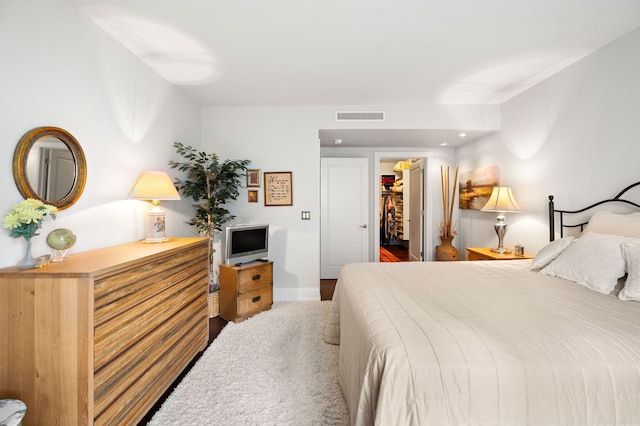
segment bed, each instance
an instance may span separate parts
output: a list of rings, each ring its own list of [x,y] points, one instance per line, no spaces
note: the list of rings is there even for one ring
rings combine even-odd
[[[556,209],[550,196],[550,217],[560,217],[560,228],[580,226],[581,235],[565,236],[561,230],[557,239],[553,220],[550,242],[533,260],[457,262],[362,263],[345,265],[340,273],[325,330],[325,341],[340,345],[338,370],[352,425],[539,425],[640,424],[640,213],[618,214],[599,210],[588,223],[565,224],[567,215],[584,213],[589,208],[572,211]],[[621,203],[640,208],[637,204],[623,200],[623,195],[639,183],[630,186],[608,202]]]

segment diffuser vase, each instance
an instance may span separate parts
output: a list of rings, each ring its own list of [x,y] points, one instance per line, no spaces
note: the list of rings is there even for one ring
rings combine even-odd
[[[23,269],[30,269],[35,268],[36,264],[36,260],[32,257],[31,252],[31,239],[25,237],[26,244],[26,248],[25,255],[17,264],[18,268]]]
[[[458,252],[456,248],[452,245],[452,241],[455,236],[440,236],[441,244],[436,247],[436,261],[458,261]]]

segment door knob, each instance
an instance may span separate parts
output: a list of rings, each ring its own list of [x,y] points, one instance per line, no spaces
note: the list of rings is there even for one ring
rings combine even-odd
[[[362,226],[361,224],[361,227],[366,229],[368,226],[367,224],[363,224]]]

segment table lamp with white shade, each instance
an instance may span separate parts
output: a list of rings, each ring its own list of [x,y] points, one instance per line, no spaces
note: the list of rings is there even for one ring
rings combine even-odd
[[[153,205],[152,209],[147,213],[146,234],[145,242],[155,243],[169,240],[165,236],[165,212],[159,206],[160,200],[180,200],[179,194],[167,173],[158,171],[145,171],[139,177],[129,195],[129,198],[134,199],[151,201]]]
[[[511,253],[511,251],[503,247],[503,240],[507,230],[507,224],[505,221],[505,212],[516,212],[521,210],[513,195],[510,187],[500,187],[498,186],[493,188],[492,193],[488,201],[481,210],[487,212],[498,212],[497,221],[494,225],[494,228],[498,237],[498,247],[490,250],[497,253],[504,254]]]

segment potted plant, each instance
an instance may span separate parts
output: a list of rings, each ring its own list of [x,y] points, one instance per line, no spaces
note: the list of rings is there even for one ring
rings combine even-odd
[[[215,153],[211,154],[200,151],[176,141],[173,145],[180,156],[184,158],[184,161],[169,161],[170,167],[186,173],[186,179],[176,178],[174,182],[177,189],[186,197],[190,197],[194,200],[195,214],[187,223],[196,227],[199,233],[209,238],[209,292],[217,296],[218,287],[217,280],[217,266],[214,261],[214,236],[216,231],[221,231],[224,224],[235,218],[225,207],[227,203],[237,199],[242,182],[242,178],[246,176],[247,167],[251,160],[229,160],[221,161]],[[217,302],[213,310],[217,316]]]

